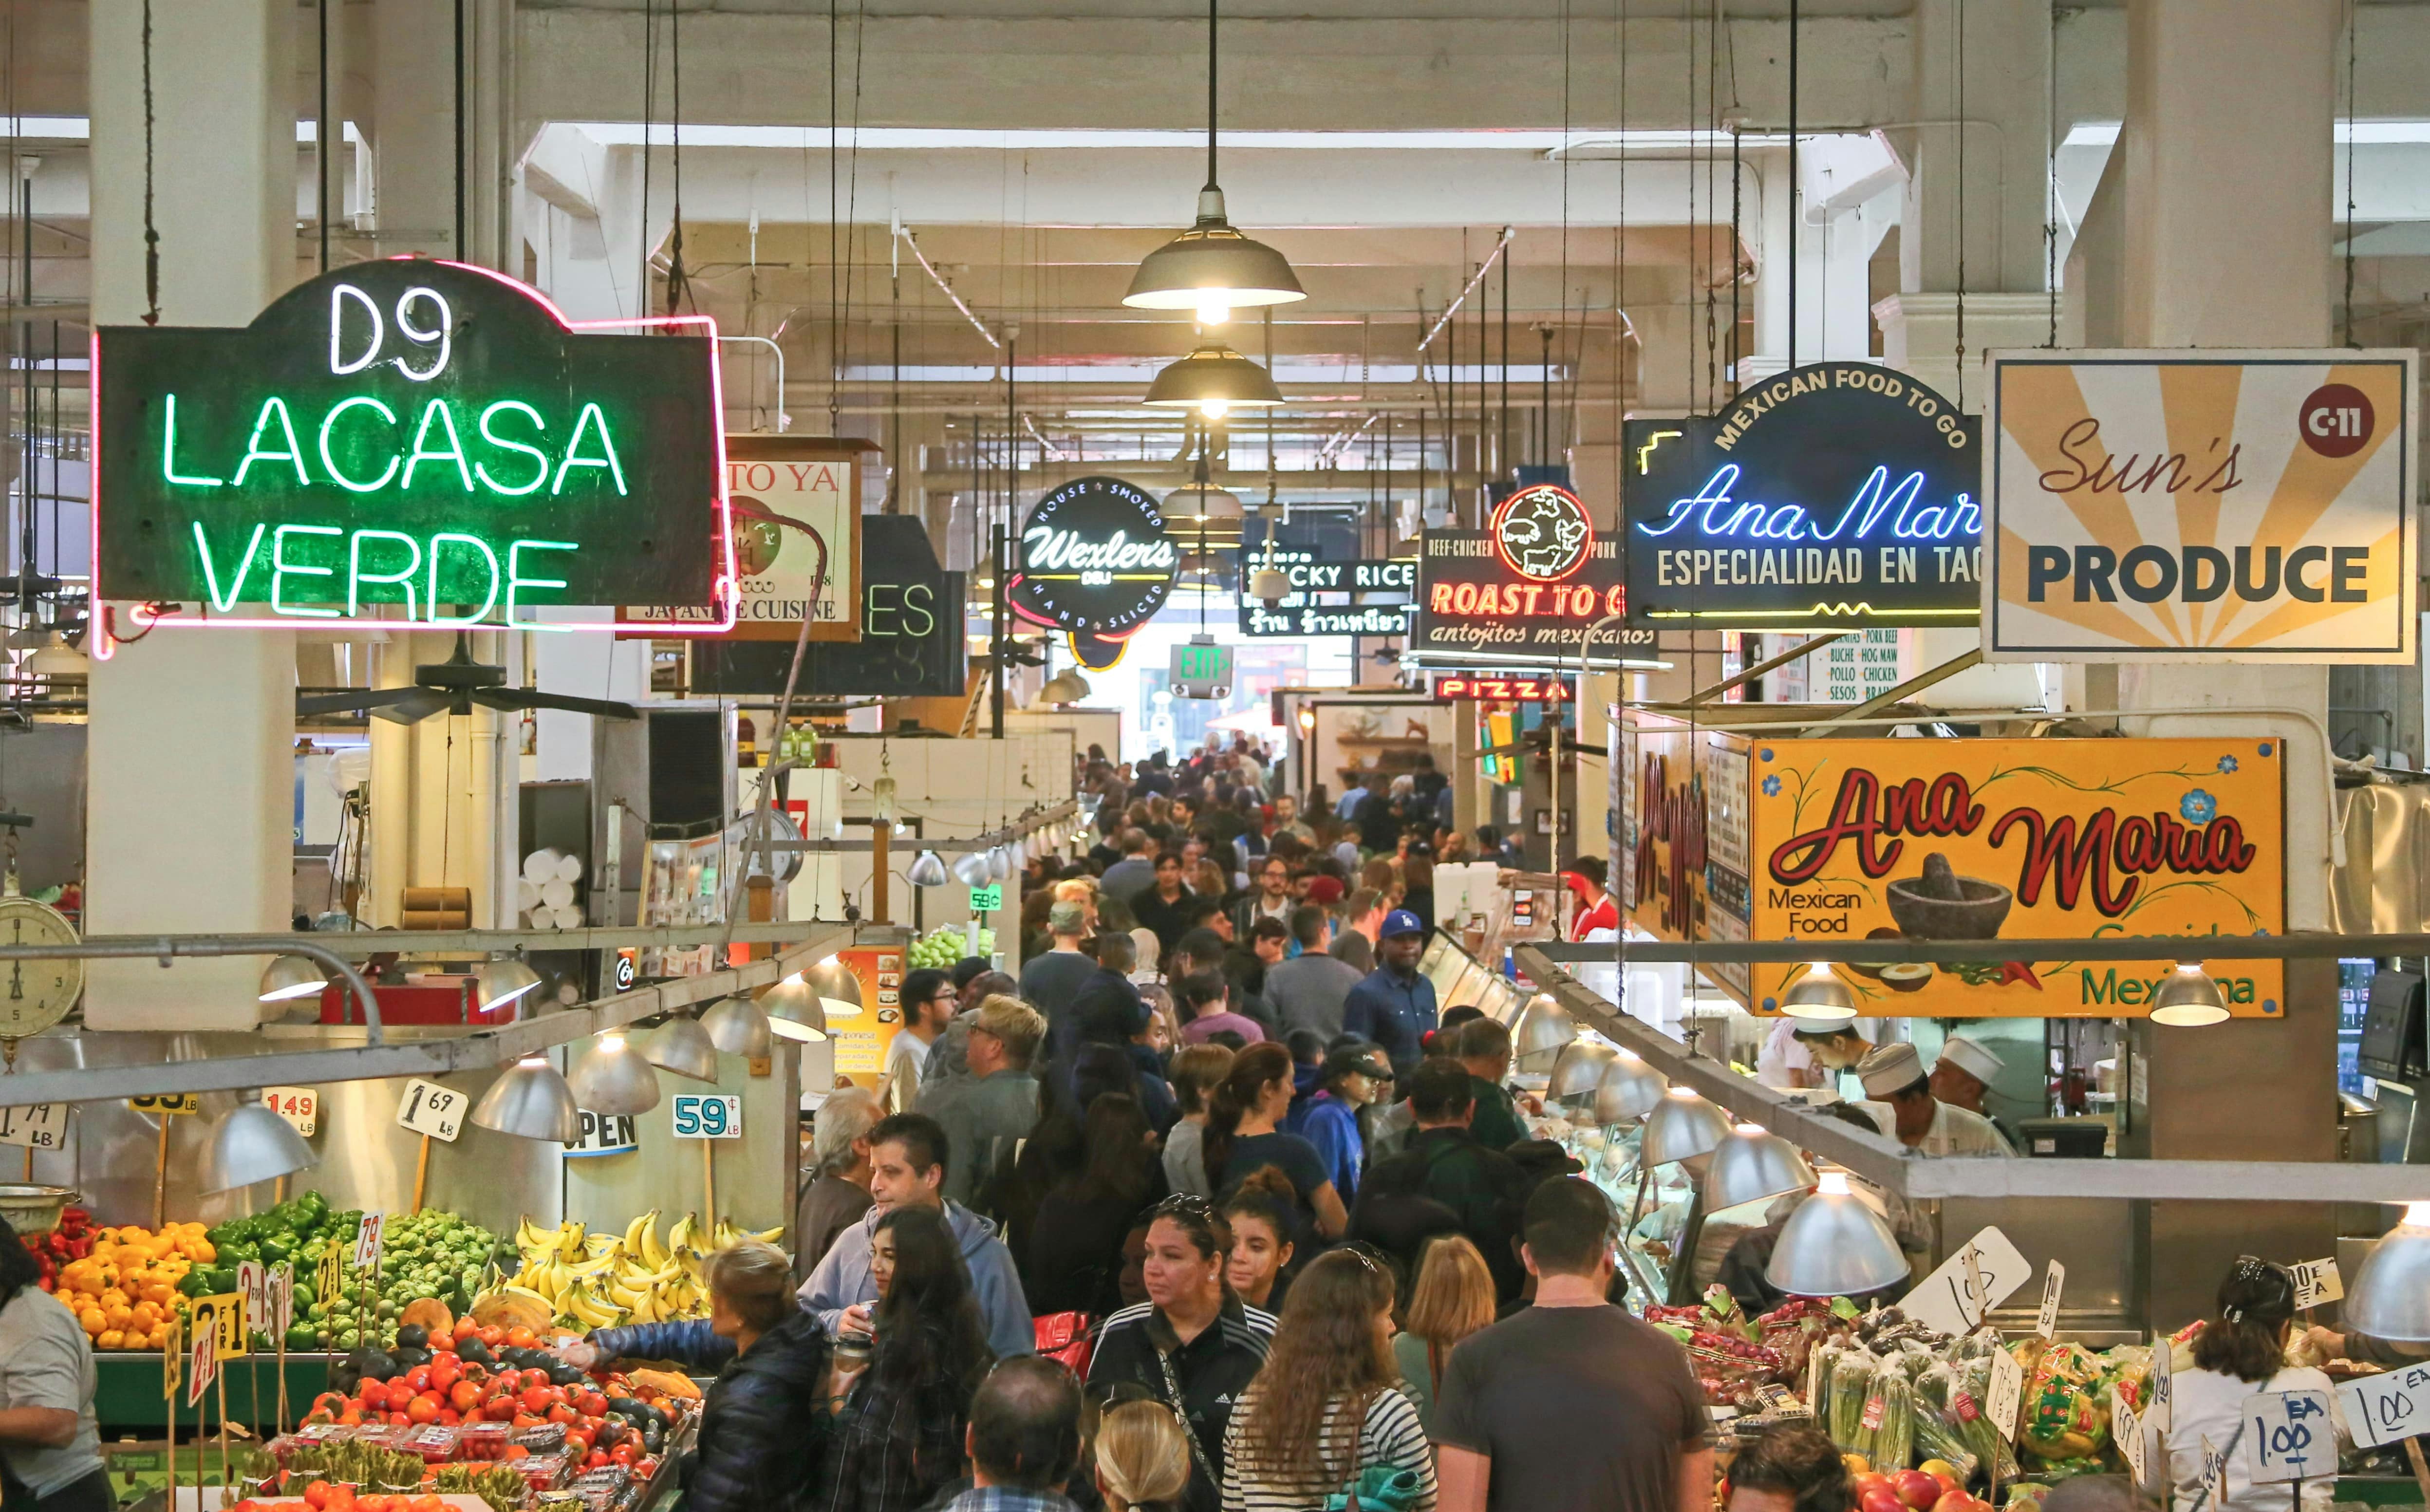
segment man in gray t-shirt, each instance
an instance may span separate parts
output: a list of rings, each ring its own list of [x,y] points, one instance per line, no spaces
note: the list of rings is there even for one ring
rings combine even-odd
[[[90,1341],[73,1314],[57,1299],[28,1282],[0,1310],[0,1411],[13,1414],[39,1408],[57,1424],[47,1447],[31,1447],[20,1439],[0,1448],[9,1470],[39,1501],[103,1470],[93,1405],[99,1378]],[[0,1243],[23,1250],[17,1235],[0,1221]]]
[[[1322,1033],[1328,1042],[1342,1032],[1343,1007],[1348,994],[1364,977],[1348,962],[1326,953],[1330,921],[1324,908],[1306,904],[1293,911],[1290,924],[1300,954],[1267,968],[1263,994],[1280,1018],[1286,1030],[1307,1028]]]

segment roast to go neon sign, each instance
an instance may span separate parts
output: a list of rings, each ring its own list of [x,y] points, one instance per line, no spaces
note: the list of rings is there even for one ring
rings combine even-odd
[[[138,625],[258,625],[369,617],[398,626],[527,625],[541,606],[601,605],[712,610],[681,623],[650,623],[651,634],[716,633],[732,625],[734,577],[712,327],[706,318],[573,324],[536,291],[481,268],[419,259],[394,259],[341,269],[294,290],[242,330],[110,327],[94,341],[96,599],[127,605]],[[607,618],[582,628],[625,628]]]

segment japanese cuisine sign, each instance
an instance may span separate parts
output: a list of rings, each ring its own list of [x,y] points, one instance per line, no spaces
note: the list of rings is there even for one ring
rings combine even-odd
[[[492,272],[454,263],[403,258],[351,265],[299,285],[242,328],[102,327],[93,341],[95,598],[130,603],[134,625],[292,625],[365,617],[374,605],[404,607],[389,628],[529,623],[540,606],[716,606],[691,623],[649,626],[655,633],[720,633],[733,625],[735,566],[725,496],[713,323],[704,317],[571,324],[540,293]],[[603,620],[591,629],[642,628]]]
[[[1986,490],[1989,502],[1983,603],[1986,658],[2410,663],[2415,652],[2417,587],[2412,517],[2417,360],[2410,350],[2280,352],[2019,352],[1993,357]]]
[[[811,641],[851,641],[857,635],[853,607],[861,576],[861,470],[880,457],[864,443],[822,437],[739,434],[726,438],[726,477],[733,514],[733,544],[739,578],[739,603],[731,639],[795,642],[805,615],[812,619]],[[699,606],[685,609],[634,608],[632,618],[654,623],[712,621],[720,611]]]
[[[1968,940],[2273,935],[2285,930],[2283,756],[2273,739],[1749,739],[1643,718],[1623,733],[1623,904],[1641,926],[1670,939]],[[2173,945],[2146,962],[2061,960],[1839,967],[1865,1016],[1970,1017],[2139,1016],[2178,958]],[[2222,957],[2205,961],[2236,1016],[2274,1017],[2285,1011],[2280,963]],[[1803,966],[1763,965],[1745,985],[1715,975],[1757,1013],[1771,1013]]]
[[[1873,363],[1838,362],[1802,367],[1754,386],[1719,416],[1625,422],[1623,486],[1630,618],[1634,623],[1761,628],[1965,624],[1976,620],[1981,602],[1980,423],[1911,377]]]

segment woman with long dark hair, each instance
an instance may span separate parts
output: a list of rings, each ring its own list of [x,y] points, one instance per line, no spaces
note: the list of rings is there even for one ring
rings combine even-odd
[[[1266,1167],[1251,1172],[1225,1201],[1222,1213],[1232,1230],[1233,1242],[1226,1267],[1226,1280],[1247,1305],[1279,1314],[1288,1288],[1288,1272],[1295,1253],[1293,1236],[1297,1219],[1295,1196],[1289,1182],[1275,1167]]]
[[[1232,1413],[1226,1448],[1223,1499],[1225,1512],[1309,1512],[1354,1482],[1400,1481],[1392,1500],[1411,1512],[1432,1512],[1438,1496],[1433,1456],[1415,1407],[1404,1392],[1391,1344],[1395,1283],[1384,1262],[1356,1246],[1325,1254],[1311,1264],[1293,1286],[1264,1368]],[[1357,1500],[1371,1504],[1382,1498],[1363,1487]]]
[[[1346,1207],[1317,1151],[1306,1138],[1279,1131],[1293,1097],[1293,1062],[1287,1047],[1271,1041],[1248,1045],[1237,1055],[1225,1078],[1215,1089],[1202,1143],[1204,1165],[1218,1193],[1234,1191],[1250,1172],[1272,1166],[1290,1181],[1299,1204],[1295,1240],[1306,1240],[1310,1230],[1327,1240],[1340,1238],[1347,1230]]]
[[[1233,1406],[1264,1363],[1275,1325],[1271,1314],[1244,1306],[1223,1278],[1233,1236],[1211,1203],[1185,1193],[1167,1198],[1152,1211],[1141,1277],[1149,1301],[1108,1317],[1091,1360],[1088,1385],[1093,1396],[1119,1400],[1144,1397],[1163,1403],[1181,1416],[1193,1470],[1182,1501],[1189,1512],[1220,1512],[1225,1437]]]
[[[1138,1103],[1126,1095],[1107,1092],[1090,1102],[1085,1119],[1080,1164],[1051,1187],[1027,1227],[1022,1266],[1024,1292],[1033,1315],[1082,1312],[1103,1317],[1118,1309],[1123,1240],[1142,1209],[1163,1196],[1163,1173],[1155,1152],[1151,1128]]]
[[[99,1450],[93,1402],[99,1379],[90,1340],[68,1308],[40,1287],[40,1267],[12,1227],[0,1218],[0,1504],[42,1512],[105,1512],[115,1504]]]
[[[2256,1393],[2312,1389],[2331,1398],[2333,1425],[2338,1441],[2347,1438],[2327,1375],[2316,1368],[2285,1366],[2284,1353],[2295,1307],[2294,1276],[2286,1267],[2247,1255],[2234,1260],[2218,1289],[2216,1313],[2192,1339],[2193,1368],[2172,1372],[2172,1425],[2167,1437],[2174,1512],[2191,1512],[2199,1501],[2205,1512],[2296,1512],[2291,1484],[2252,1485],[2239,1436],[2249,1430],[2241,1409],[2244,1399]],[[2323,1512],[2329,1507],[2338,1444],[2322,1442],[2319,1450],[2324,1474],[2304,1485],[2303,1512]],[[2219,1466],[2214,1473],[2206,1463],[2205,1442],[2218,1447]]]
[[[939,1211],[926,1207],[897,1207],[879,1219],[872,1238],[870,1264],[879,1297],[874,1318],[874,1338],[865,1365],[839,1355],[836,1435],[823,1505],[824,1512],[911,1512],[962,1474],[969,1403],[992,1359],[985,1326],[955,1237]]]

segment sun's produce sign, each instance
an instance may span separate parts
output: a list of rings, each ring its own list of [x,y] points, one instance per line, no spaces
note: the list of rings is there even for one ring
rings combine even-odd
[[[2409,350],[1999,353],[1992,361],[1983,615],[1986,658],[2409,663],[2415,656],[2418,546],[2414,535],[2418,357]]]
[[[102,327],[93,340],[95,598],[130,604],[133,624],[288,625],[367,617],[374,605],[405,609],[390,627],[524,623],[545,606],[719,606],[714,615],[656,634],[723,632],[733,623],[734,560],[725,504],[713,324],[704,317],[571,324],[539,292],[486,270],[424,258],[357,263],[297,286],[242,328]]]
[[[1641,926],[1671,939],[1850,941],[1871,939],[1942,941],[2277,935],[2285,930],[2283,754],[2273,739],[1749,740],[1642,718],[1623,731],[1623,902]],[[1867,1017],[2139,1017],[2187,945],[2172,945],[2148,962],[1986,961],[1839,968]],[[2283,969],[2278,962],[2218,957],[2205,960],[2236,1016],[2276,1017],[2285,1011]],[[1726,985],[1756,1013],[1777,1013],[1779,996],[1803,967],[1765,965]]]

